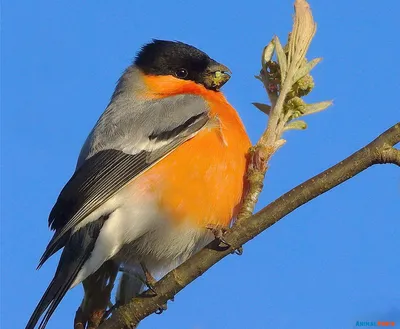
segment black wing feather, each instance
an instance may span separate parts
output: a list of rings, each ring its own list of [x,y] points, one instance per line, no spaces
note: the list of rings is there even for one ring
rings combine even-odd
[[[86,260],[89,258],[101,229],[108,217],[105,216],[84,226],[72,235],[63,251],[58,267],[54,277],[37,306],[28,323],[25,329],[34,329],[42,314],[46,311],[45,315],[38,329],[44,329],[48,321],[75,279]]]

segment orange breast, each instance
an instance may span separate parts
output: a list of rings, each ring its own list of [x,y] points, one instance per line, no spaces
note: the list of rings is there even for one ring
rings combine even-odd
[[[246,169],[246,155],[250,146],[250,142],[242,123],[236,112],[229,104],[221,93],[201,89],[202,96],[206,98],[210,106],[210,115],[218,118],[220,127],[214,125],[199,132],[196,136],[179,147],[143,175],[148,187],[158,195],[159,205],[169,216],[174,222],[192,221],[195,225],[203,227],[210,225],[227,226],[236,215],[242,199],[244,186],[244,177]]]

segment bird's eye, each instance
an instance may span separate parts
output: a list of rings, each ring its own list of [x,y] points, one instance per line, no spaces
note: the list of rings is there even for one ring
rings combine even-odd
[[[180,78],[181,79],[186,78],[188,75],[188,71],[186,69],[182,68],[178,69],[175,73],[176,77]]]

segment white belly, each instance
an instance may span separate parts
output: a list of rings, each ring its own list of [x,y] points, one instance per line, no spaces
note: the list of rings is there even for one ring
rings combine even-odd
[[[177,266],[207,244],[212,241],[213,237],[210,231],[203,229],[195,228],[182,225],[178,227],[172,226],[162,218],[156,229],[145,234],[141,237],[124,246],[116,256],[116,260],[128,267],[134,266],[139,262],[143,262],[146,266],[153,276],[162,276]]]
[[[83,266],[71,287],[75,286],[97,270],[105,261],[112,259],[126,268],[137,268],[138,262],[143,262],[153,276],[163,276],[204,246],[213,239],[212,233],[206,229],[193,227],[183,224],[178,226],[170,221],[158,207],[157,200],[154,200],[153,196],[137,189],[125,188],[103,205],[103,209],[109,210],[107,204],[120,205],[110,215],[102,228],[90,257]],[[134,189],[135,195],[131,195]],[[190,219],[186,223],[191,223]]]

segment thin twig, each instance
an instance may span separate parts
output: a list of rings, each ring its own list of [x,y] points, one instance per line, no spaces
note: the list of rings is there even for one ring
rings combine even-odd
[[[249,153],[249,167],[247,173],[247,177],[249,184],[249,190],[244,198],[242,207],[237,217],[238,222],[245,220],[252,215],[262,189],[264,180],[268,166],[268,163],[272,156],[286,141],[281,138],[283,133],[285,125],[291,116],[291,113],[284,113],[284,107],[287,101],[287,97],[296,82],[294,78],[298,73],[301,66],[305,61],[305,56],[316,30],[316,26],[308,3],[304,0],[295,0],[295,12],[293,30],[289,40],[287,58],[277,37],[264,49],[260,79],[263,83],[271,102],[271,108],[267,127],[257,143],[252,148]],[[270,88],[271,82],[266,68],[272,59],[273,48],[276,48],[279,65],[280,75],[280,90],[276,92],[271,92]]]

